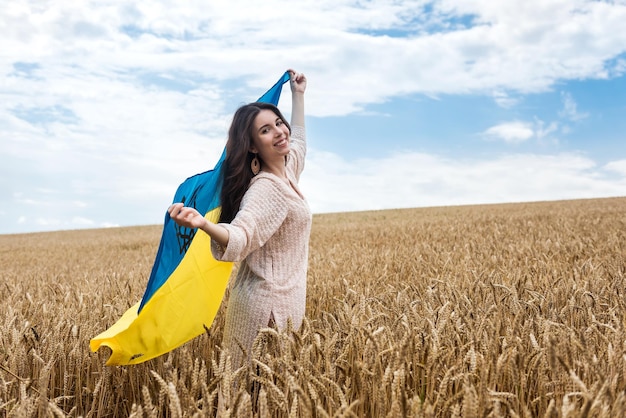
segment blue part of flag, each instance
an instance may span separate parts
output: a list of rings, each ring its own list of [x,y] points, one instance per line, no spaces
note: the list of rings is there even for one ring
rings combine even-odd
[[[183,259],[198,229],[192,229],[181,227],[171,220],[169,213],[166,212],[161,240],[149,280],[138,310],[138,313],[160,287],[164,284]],[[193,207],[203,215],[220,206],[221,176],[221,168],[226,155],[225,148],[214,169],[189,177],[178,188],[172,202],[181,202],[188,206]],[[277,105],[282,91],[282,85],[290,79],[289,73],[285,72],[281,78],[264,94],[257,101]]]
[[[271,103],[277,106],[281,93],[283,84],[290,80],[290,76],[289,72],[285,72],[281,78],[264,94],[256,101],[260,102]]]

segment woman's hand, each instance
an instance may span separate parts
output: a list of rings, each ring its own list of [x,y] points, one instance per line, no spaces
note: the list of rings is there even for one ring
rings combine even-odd
[[[292,93],[304,93],[306,89],[307,79],[303,73],[299,73],[292,69],[287,70],[290,74],[290,84]]]
[[[287,70],[290,74],[290,83],[292,94],[292,106],[291,125],[303,127],[305,126],[304,110],[304,93],[306,89],[307,79],[303,73],[299,73],[292,69]]]
[[[205,232],[218,243],[224,247],[228,246],[229,238],[229,233],[227,229],[220,225],[210,222],[194,208],[190,207],[185,207],[183,203],[175,203],[168,208],[168,212],[171,218],[179,225],[188,228],[199,228]]]
[[[175,203],[168,208],[168,212],[170,216],[178,225],[189,228],[204,228],[207,222],[203,215],[200,214],[195,208],[189,207],[185,207],[183,203]]]

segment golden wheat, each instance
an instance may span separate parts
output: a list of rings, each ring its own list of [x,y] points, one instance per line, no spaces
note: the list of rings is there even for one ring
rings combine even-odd
[[[143,294],[162,228],[155,226],[0,236],[0,416],[173,417],[215,416],[219,403],[224,416],[277,417],[359,417],[363,416],[468,417],[610,417],[626,415],[626,335],[625,331],[626,253],[626,197],[572,201],[432,208],[318,215],[314,217],[309,266],[307,316],[298,332],[263,329],[253,347],[251,367],[232,370],[229,355],[220,349],[224,305],[208,332],[171,353],[134,367],[104,367],[108,352],[90,353],[87,340],[114,323]]]

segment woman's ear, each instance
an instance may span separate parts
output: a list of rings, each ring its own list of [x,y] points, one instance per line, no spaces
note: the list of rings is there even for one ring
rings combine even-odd
[[[251,144],[249,148],[249,152],[253,153],[254,154],[258,153],[258,151],[255,145],[253,144]]]

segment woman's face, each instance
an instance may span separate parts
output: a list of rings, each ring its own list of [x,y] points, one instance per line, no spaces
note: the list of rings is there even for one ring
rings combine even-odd
[[[258,153],[262,160],[268,162],[275,160],[282,159],[288,154],[290,149],[289,139],[289,130],[286,124],[272,111],[268,109],[262,109],[254,120],[252,129],[253,143],[250,149],[251,152]]]

